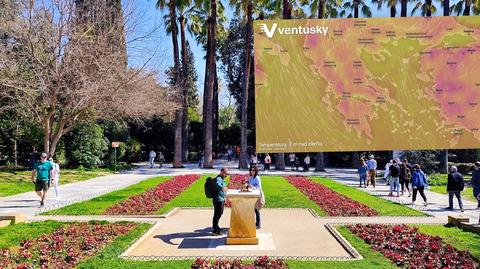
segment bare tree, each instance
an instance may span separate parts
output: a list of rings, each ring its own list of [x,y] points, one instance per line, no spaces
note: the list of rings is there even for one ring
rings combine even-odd
[[[15,109],[31,115],[43,127],[44,137],[44,150],[48,155],[53,155],[62,136],[70,131],[82,120],[92,119],[122,117],[140,121],[155,116],[164,115],[176,109],[176,105],[167,91],[156,82],[156,74],[143,68],[127,68],[125,48],[120,41],[125,40],[124,16],[118,16],[118,5],[114,13],[105,1],[89,1],[89,11],[79,10],[77,0],[50,0],[46,1],[18,0],[18,14],[12,18],[0,19],[0,28],[8,37],[5,42],[0,43],[0,99],[1,109]],[[112,19],[112,14],[116,14],[116,19]]]

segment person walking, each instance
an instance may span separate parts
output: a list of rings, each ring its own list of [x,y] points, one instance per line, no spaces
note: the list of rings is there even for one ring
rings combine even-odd
[[[428,203],[427,204],[427,199],[424,192],[424,188],[428,186],[427,182],[427,178],[424,172],[423,172],[418,164],[414,164],[414,171],[412,174],[412,190],[413,188],[412,204],[415,204],[417,193],[418,192],[419,192],[424,201],[424,202],[425,207]]]
[[[55,194],[55,199],[58,200],[59,198],[59,194],[58,189],[60,174],[60,169],[59,165],[54,158],[49,158],[49,160],[51,163],[53,168],[52,173],[52,183],[54,188]]]
[[[149,158],[150,168],[153,168],[154,166],[154,162],[157,155],[156,154],[154,150],[152,148],[149,153]]]
[[[387,186],[388,185],[389,185],[391,180],[390,179],[390,169],[389,169],[392,164],[393,164],[393,160],[390,160],[385,166],[384,178],[385,178]]]
[[[203,149],[198,155],[197,158],[198,163],[198,167],[201,168],[203,167],[204,155]]]
[[[257,201],[255,205],[255,209],[254,210],[256,218],[256,228],[260,230],[261,226],[260,209],[264,206],[265,202],[265,199],[261,183],[260,175],[259,177],[258,172],[258,167],[254,166],[254,167],[250,168],[249,172],[248,181],[249,184],[252,188],[260,191],[260,197]]]
[[[267,173],[270,169],[270,166],[272,161],[270,155],[267,153],[264,160],[264,169]]]
[[[359,187],[362,187],[362,182],[365,189],[366,187],[366,181],[368,169],[368,167],[366,164],[364,158],[360,159],[360,163],[358,168],[357,171],[359,175],[359,178],[360,182]]]
[[[294,171],[296,164],[295,166],[296,157],[294,153],[290,153],[289,156],[289,160],[291,168],[291,171]]]
[[[471,182],[474,196],[477,200],[478,201],[477,208],[480,208],[480,161],[476,161],[474,165]]]
[[[462,174],[458,172],[458,170],[456,166],[452,166],[450,169],[450,173],[448,174],[447,185],[447,190],[449,197],[449,206],[446,208],[449,210],[453,210],[453,196],[455,195],[458,201],[458,202],[461,212],[464,212],[463,207],[463,205],[461,197],[461,193],[464,189],[464,179]]]
[[[227,150],[227,159],[229,163],[232,159],[233,152],[230,146]]]
[[[212,235],[221,235],[222,231],[219,225],[219,221],[224,212],[224,208],[226,188],[225,179],[229,174],[228,168],[224,167],[220,171],[219,176],[215,177],[214,186],[214,191],[212,201],[214,208],[214,213],[212,223]]]
[[[393,191],[396,191],[397,194],[396,197],[399,197],[400,189],[399,177],[400,175],[400,169],[399,162],[401,162],[397,159],[394,159],[389,167],[390,187],[390,191],[389,196],[393,196]]]
[[[400,177],[399,177],[401,188],[401,193],[403,197],[405,189],[409,192],[408,197],[412,196],[411,195],[410,189],[409,186],[411,178],[411,169],[404,163],[406,162],[402,162],[402,163],[400,166]]]
[[[250,168],[254,166],[257,166],[258,164],[258,159],[256,155],[257,154],[252,154],[250,160]]]
[[[165,159],[164,154],[160,151],[159,150],[159,155],[158,159],[159,163],[159,167],[162,168],[163,164],[164,162],[165,164]]]
[[[308,153],[304,159],[304,172],[309,172],[310,162],[310,157]]]
[[[298,171],[299,171],[300,161],[298,157],[299,156],[295,156],[295,162],[294,160],[295,170]]]
[[[32,181],[35,185],[35,190],[36,194],[40,197],[40,207],[43,207],[45,203],[45,200],[48,189],[49,189],[50,181],[53,177],[52,173],[53,167],[51,162],[47,161],[47,153],[41,153],[40,160],[35,163],[31,178]]]
[[[32,147],[32,152],[29,157],[28,169],[29,171],[33,171],[34,170],[34,166],[38,160],[38,153],[35,146]]]
[[[377,161],[375,160],[373,155],[371,155],[370,154],[369,159],[366,164],[367,164],[368,170],[367,186],[367,188],[370,182],[375,190],[376,177]]]

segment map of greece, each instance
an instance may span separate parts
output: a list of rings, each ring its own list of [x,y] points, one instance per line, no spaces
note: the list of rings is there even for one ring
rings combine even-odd
[[[389,18],[363,19],[301,20],[254,21],[256,140],[257,152],[300,152],[339,151],[480,148],[480,17]]]

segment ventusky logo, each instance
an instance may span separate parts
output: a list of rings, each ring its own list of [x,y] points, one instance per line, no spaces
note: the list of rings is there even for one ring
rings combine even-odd
[[[271,30],[270,28],[269,30],[267,24],[263,23],[258,25],[260,26],[260,33],[265,33],[268,38],[272,38],[275,31],[278,25],[278,23],[274,23],[273,22]]]
[[[270,40],[276,32],[281,35],[316,35],[327,36],[328,31],[328,27],[326,26],[314,25],[316,26],[304,26],[282,27],[277,27],[279,23],[273,23],[270,30],[266,23],[259,23],[258,25],[260,28],[260,33],[265,33]]]

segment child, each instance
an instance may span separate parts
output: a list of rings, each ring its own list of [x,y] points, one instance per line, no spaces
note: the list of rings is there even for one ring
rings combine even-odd
[[[359,187],[362,187],[362,181],[363,183],[364,188],[366,188],[366,180],[367,176],[368,168],[364,159],[361,159],[360,161],[360,165],[357,170],[359,175],[360,182]]]

